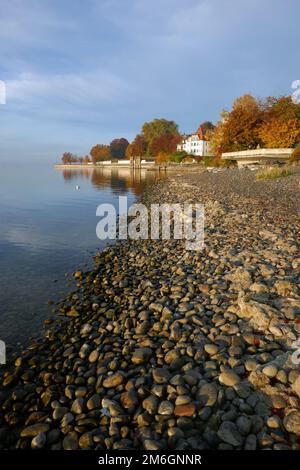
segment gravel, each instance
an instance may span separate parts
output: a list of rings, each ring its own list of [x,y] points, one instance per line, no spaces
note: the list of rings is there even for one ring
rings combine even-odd
[[[95,255],[95,266],[90,272],[75,272],[77,289],[56,305],[60,318],[48,326],[43,339],[30,345],[0,377],[0,449],[146,449],[150,450],[225,449],[299,449],[300,421],[299,361],[295,361],[295,342],[300,334],[299,169],[295,167],[293,176],[269,181],[256,181],[254,172],[246,169],[172,175],[166,181],[158,181],[147,188],[142,197],[144,204],[161,203],[203,202],[205,206],[205,248],[200,251],[188,251],[181,240],[147,240],[118,242]]]

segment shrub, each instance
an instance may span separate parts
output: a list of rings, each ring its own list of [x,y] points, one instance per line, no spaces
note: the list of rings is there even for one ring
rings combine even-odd
[[[300,144],[298,144],[294,150],[291,156],[290,161],[293,162],[299,162],[300,160]]]
[[[170,161],[176,163],[180,163],[187,154],[185,151],[175,151],[177,152],[173,152],[170,156]]]
[[[260,180],[261,179],[266,180],[271,179],[275,179],[280,177],[284,177],[288,176],[292,174],[288,169],[284,168],[275,168],[271,167],[269,168],[263,169],[258,172],[256,176],[256,178]]]

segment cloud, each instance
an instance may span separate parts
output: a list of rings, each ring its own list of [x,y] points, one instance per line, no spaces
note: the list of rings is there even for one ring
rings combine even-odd
[[[74,105],[91,106],[100,105],[104,102],[113,102],[119,99],[125,94],[130,93],[130,85],[120,78],[112,73],[103,71],[97,71],[95,72],[77,74],[75,73],[40,75],[32,73],[22,73],[17,78],[6,81],[7,93],[7,100],[12,103],[17,102],[27,103],[29,105],[36,101],[45,102],[54,98],[55,102],[68,103]]]
[[[143,122],[156,117],[175,119],[183,131],[194,130],[202,120],[217,120],[220,109],[229,106],[236,96],[249,91],[259,96],[288,93],[291,81],[299,78],[297,60],[299,37],[298,19],[300,8],[298,0],[290,0],[283,4],[281,0],[182,0],[152,0],[150,7],[148,0],[43,0],[1,0],[0,37],[0,80],[5,80],[7,87],[7,105],[0,107],[1,126],[0,131],[0,145],[4,142],[13,149],[10,136],[16,135],[16,140],[31,140],[37,145],[59,141],[71,149],[84,143],[87,152],[95,142],[108,142],[113,136],[123,135],[129,138],[139,131]]]

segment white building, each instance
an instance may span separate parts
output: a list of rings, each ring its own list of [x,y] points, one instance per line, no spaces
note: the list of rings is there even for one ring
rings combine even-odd
[[[201,157],[210,155],[209,148],[209,142],[205,138],[205,133],[200,125],[198,130],[193,134],[188,136],[184,136],[181,143],[177,145],[177,151],[184,151],[190,155],[201,156]]]

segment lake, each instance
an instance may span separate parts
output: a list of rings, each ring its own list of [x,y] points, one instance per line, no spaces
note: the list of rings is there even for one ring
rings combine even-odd
[[[107,245],[107,241],[100,241],[96,236],[96,226],[99,219],[96,215],[96,207],[102,203],[111,203],[118,207],[118,196],[127,195],[129,204],[135,201],[141,194],[146,185],[157,177],[155,172],[142,170],[133,172],[128,168],[121,168],[56,170],[52,167],[40,164],[17,165],[5,164],[1,165],[0,180],[0,258],[1,262],[0,279],[0,339],[6,342],[6,350],[10,353],[28,343],[29,339],[40,335],[43,327],[43,320],[52,315],[53,305],[49,306],[49,301],[56,301],[74,288],[72,273],[80,268],[84,270],[92,265],[95,252]]]

